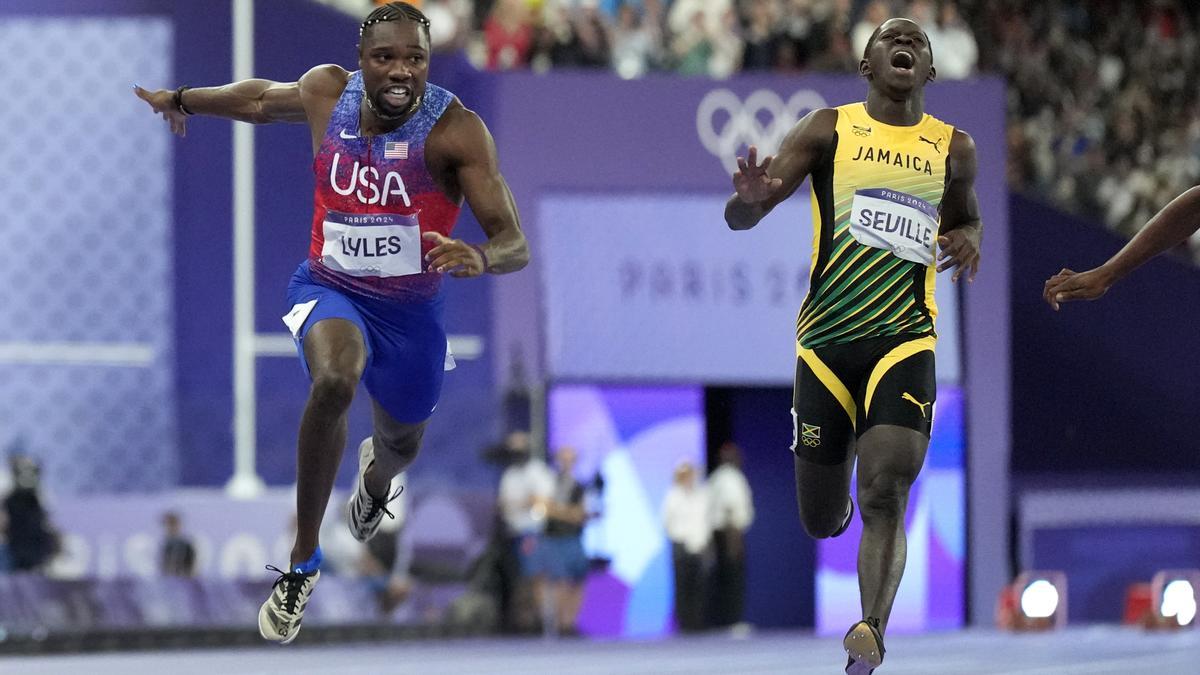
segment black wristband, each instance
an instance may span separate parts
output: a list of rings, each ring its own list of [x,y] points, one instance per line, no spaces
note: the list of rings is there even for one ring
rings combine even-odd
[[[187,90],[191,88],[185,85],[177,88],[175,91],[173,98],[173,103],[177,109],[186,115],[192,115],[195,114],[183,105],[182,94]]]

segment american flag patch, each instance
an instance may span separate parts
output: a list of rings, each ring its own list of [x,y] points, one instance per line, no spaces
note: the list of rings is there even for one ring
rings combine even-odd
[[[384,159],[408,159],[408,142],[385,142],[384,151]]]

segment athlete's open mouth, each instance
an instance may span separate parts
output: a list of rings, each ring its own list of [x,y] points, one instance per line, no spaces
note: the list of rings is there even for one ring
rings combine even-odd
[[[891,65],[895,68],[899,70],[911,71],[915,64],[915,55],[907,50],[898,50],[893,55],[891,61]]]
[[[398,109],[408,106],[412,99],[412,91],[410,87],[406,85],[391,85],[381,90],[381,97],[384,103],[393,108]]]

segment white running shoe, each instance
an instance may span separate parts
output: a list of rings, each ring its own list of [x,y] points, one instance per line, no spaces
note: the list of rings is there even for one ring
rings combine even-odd
[[[319,569],[306,573],[298,568],[290,572],[284,572],[272,566],[267,568],[280,574],[273,586],[271,594],[261,607],[258,616],[258,625],[260,634],[264,639],[282,644],[287,644],[293,641],[300,631],[302,618],[312,592],[320,575]]]
[[[368,493],[365,486],[365,474],[374,461],[373,440],[369,436],[359,445],[359,472],[356,487],[349,501],[347,512],[349,529],[356,540],[365,542],[374,536],[385,514],[394,520],[395,516],[386,505],[399,497],[403,490],[403,485],[393,494],[384,499],[377,499]]]

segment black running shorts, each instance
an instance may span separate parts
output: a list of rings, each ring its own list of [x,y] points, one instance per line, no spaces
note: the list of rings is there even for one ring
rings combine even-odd
[[[937,340],[933,335],[915,336],[911,334],[858,340],[850,343],[822,346],[811,350],[798,346],[792,415],[794,427],[793,451],[800,457],[819,464],[835,465],[846,461],[853,447],[852,441],[874,426],[884,424],[909,428],[929,436],[936,393],[934,346]]]

